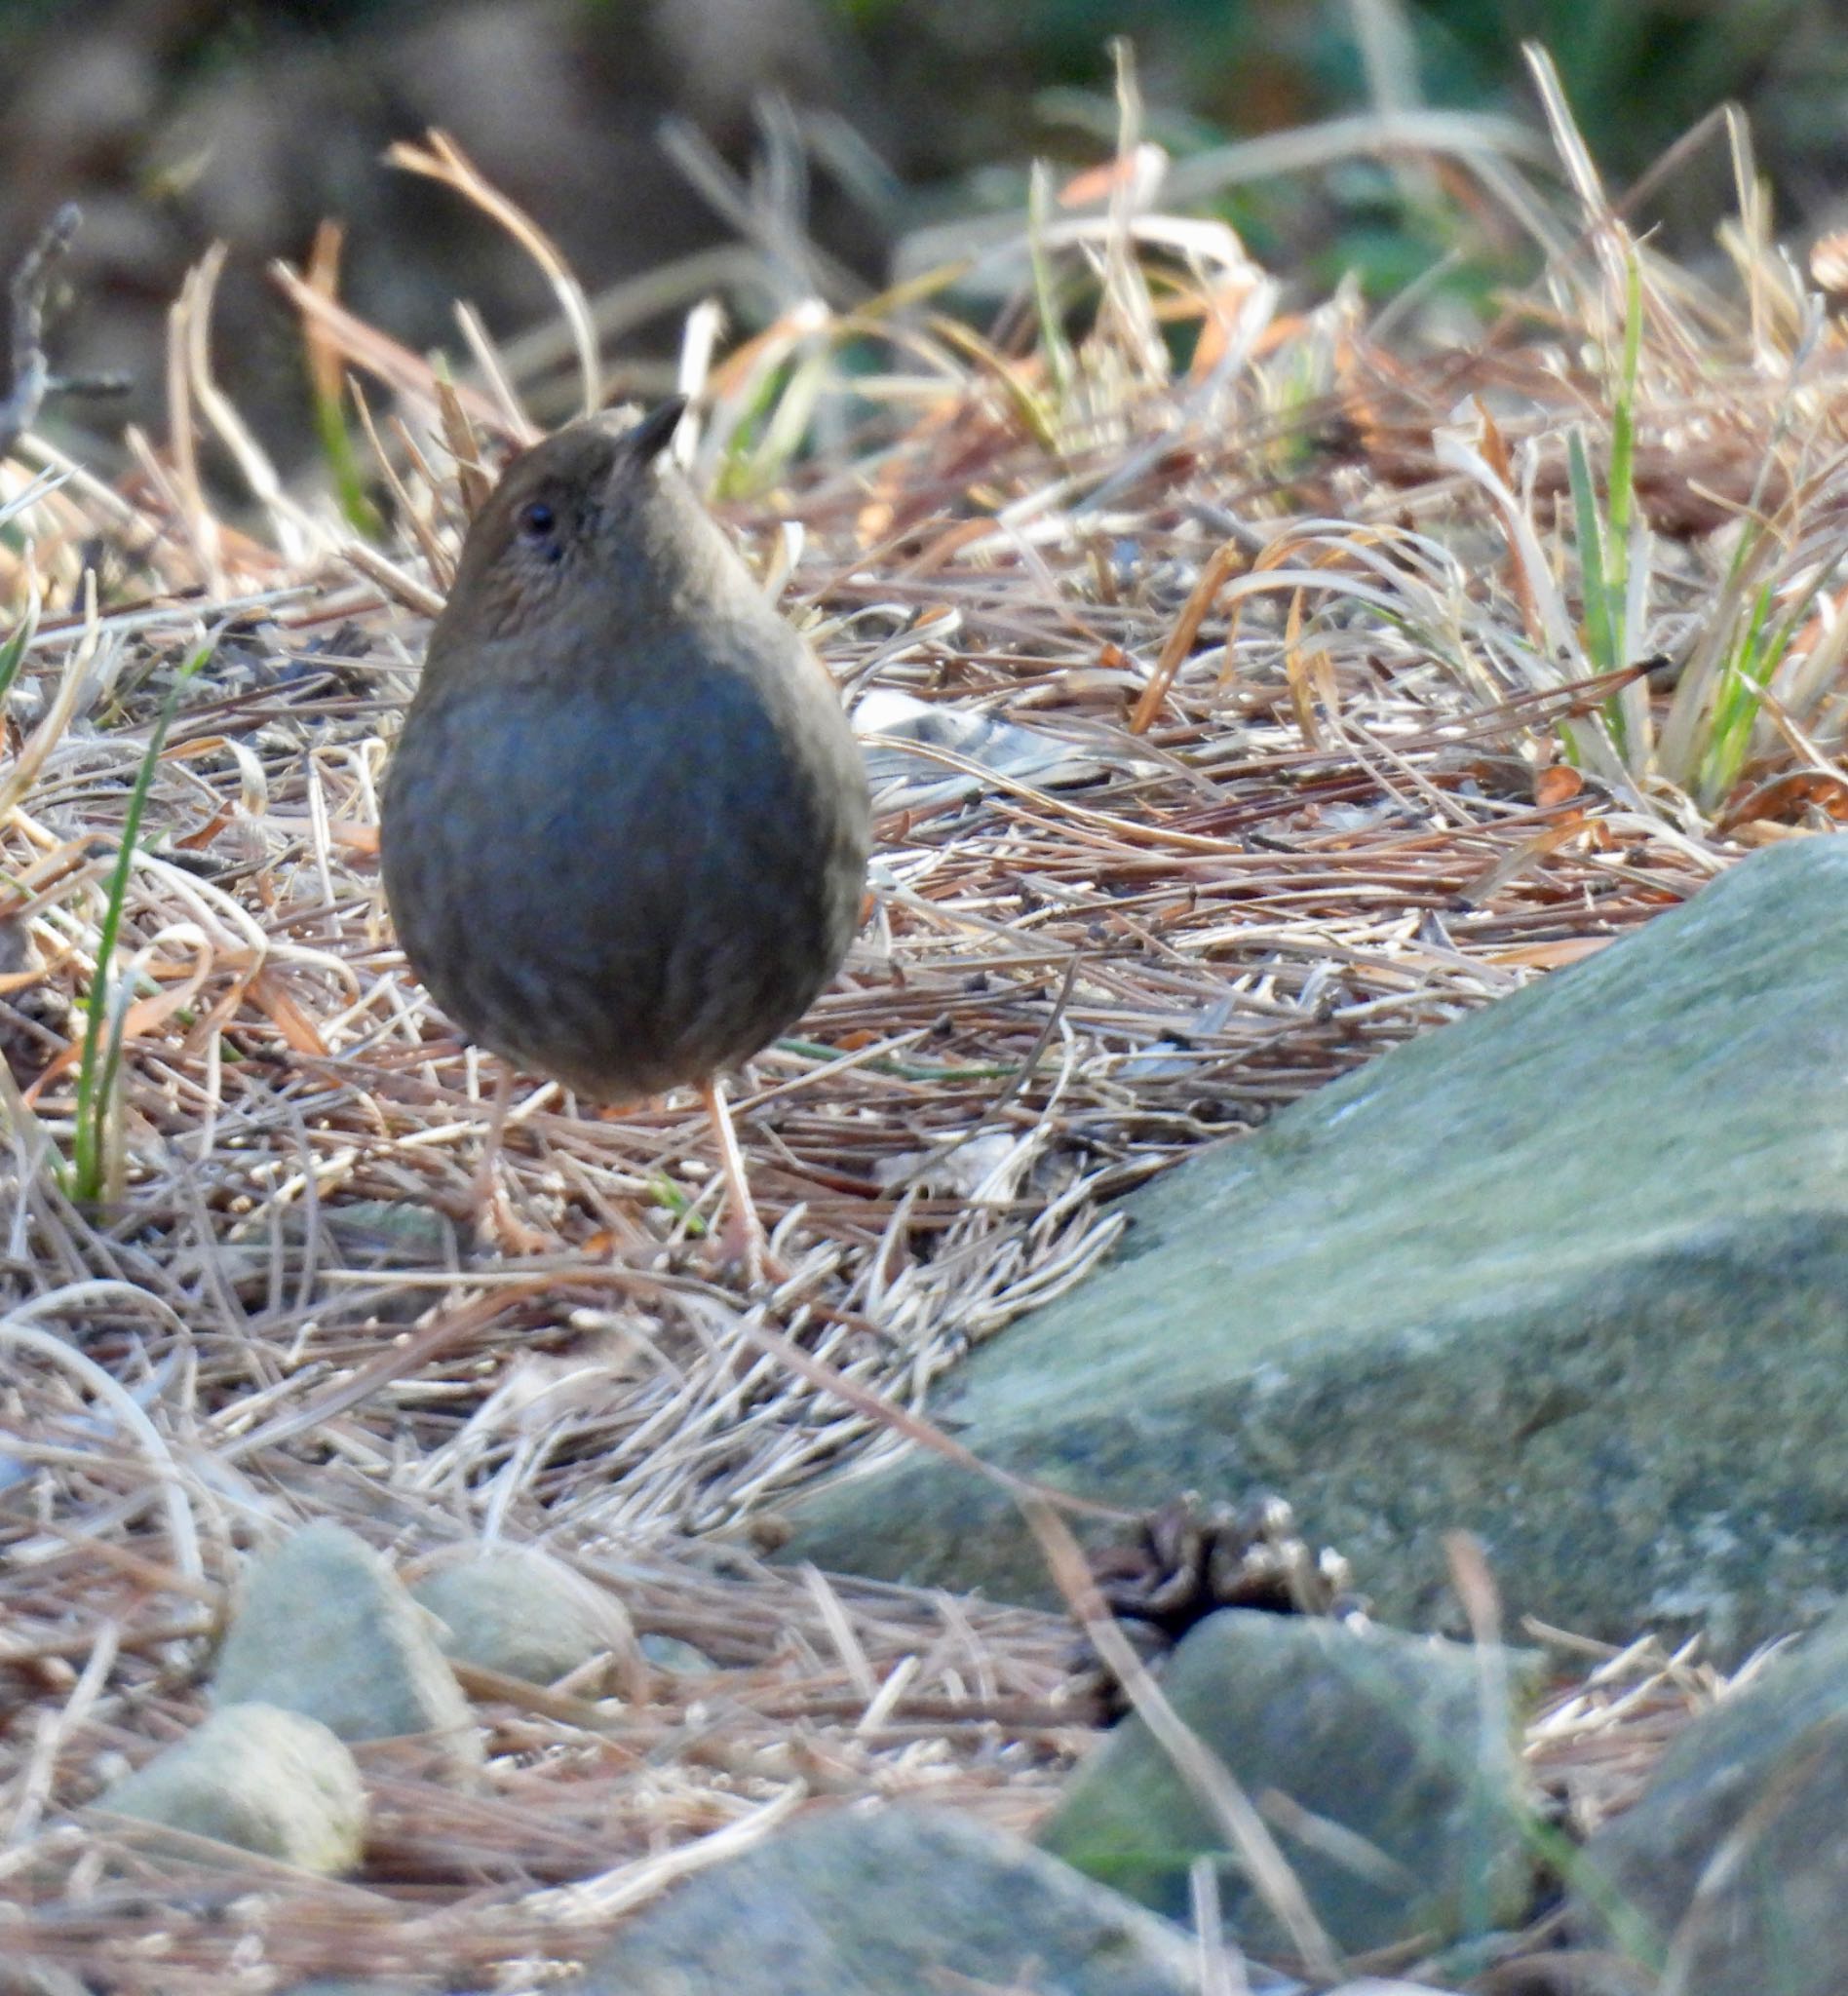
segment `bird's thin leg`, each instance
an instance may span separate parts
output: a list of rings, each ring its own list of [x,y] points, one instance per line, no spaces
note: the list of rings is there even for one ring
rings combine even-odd
[[[719,1237],[721,1256],[729,1263],[743,1263],[748,1282],[754,1287],[764,1282],[767,1268],[767,1237],[749,1188],[744,1162],[721,1083],[715,1076],[701,1084],[701,1094],[715,1131],[725,1187],[725,1214]]]
[[[497,1188],[497,1171],[505,1123],[511,1099],[512,1070],[504,1060],[495,1059],[496,1075],[481,1153],[471,1186],[472,1203],[478,1214],[485,1213],[495,1203]]]
[[[504,1060],[496,1060],[497,1073],[481,1151],[471,1185],[471,1199],[478,1236],[492,1242],[500,1251],[538,1252],[551,1243],[520,1222],[500,1180],[499,1168],[513,1084],[513,1068]]]

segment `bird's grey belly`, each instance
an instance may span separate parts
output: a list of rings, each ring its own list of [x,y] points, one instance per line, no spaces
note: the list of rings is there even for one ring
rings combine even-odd
[[[408,723],[387,784],[384,833],[386,890],[408,961],[444,1010],[475,1040],[597,1098],[622,1099],[704,1077],[755,1052],[799,1017],[837,968],[855,923],[860,882],[841,864],[825,790],[744,712],[682,708],[679,726],[597,703],[481,699],[450,708],[430,730]]]

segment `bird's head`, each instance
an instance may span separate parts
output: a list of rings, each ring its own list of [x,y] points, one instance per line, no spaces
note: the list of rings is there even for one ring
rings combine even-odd
[[[430,665],[442,671],[446,654],[471,642],[545,640],[566,633],[614,648],[643,640],[666,620],[698,614],[701,604],[750,577],[666,453],[687,405],[675,396],[636,420],[602,413],[571,424],[517,455],[468,530],[450,595],[432,639]]]

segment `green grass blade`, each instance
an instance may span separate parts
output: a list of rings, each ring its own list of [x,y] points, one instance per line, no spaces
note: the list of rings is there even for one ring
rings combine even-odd
[[[1643,316],[1639,264],[1633,250],[1627,264],[1627,312],[1621,371],[1613,401],[1608,494],[1609,548],[1615,562],[1607,576],[1613,589],[1620,592],[1626,583],[1625,565],[1634,507],[1635,414],[1640,359]]]
[[[99,1199],[108,1173],[110,1110],[121,1069],[122,1020],[120,1013],[110,1024],[105,1042],[104,1020],[112,1010],[111,969],[142,818],[164,743],[185,686],[212,656],[218,638],[214,632],[180,667],[154,725],[132,790],[98,934],[96,967],[89,997],[77,1090],[77,1115],[67,1182],[71,1197],[83,1203]]]
[[[1639,262],[1633,248],[1626,259],[1626,320],[1620,371],[1613,398],[1606,503],[1607,532],[1603,553],[1609,671],[1620,671],[1630,662],[1630,556],[1635,514],[1634,472],[1636,390],[1639,372],[1643,315]],[[1620,692],[1607,704],[1605,719],[1626,765],[1636,768],[1647,746],[1645,738],[1630,726],[1634,705]]]
[[[15,631],[0,646],[0,703],[4,703],[18,675],[26,652],[36,633],[40,610],[40,599],[34,590],[28,597],[24,613]]]
[[[1581,584],[1588,649],[1599,672],[1614,670],[1604,533],[1582,430],[1574,427],[1568,438],[1568,479],[1573,501],[1581,572]]]
[[[322,455],[326,462],[339,511],[350,526],[364,539],[377,540],[383,532],[383,522],[366,491],[365,479],[339,398],[314,395],[315,425]]]
[[[1697,794],[1706,808],[1715,808],[1731,790],[1742,772],[1767,682],[1782,648],[1766,629],[1773,594],[1767,583],[1755,594],[1749,622],[1722,669],[1697,787]]]

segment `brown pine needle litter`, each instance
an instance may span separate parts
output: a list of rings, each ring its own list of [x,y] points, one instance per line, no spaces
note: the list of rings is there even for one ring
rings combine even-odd
[[[612,319],[549,263],[568,332],[498,354],[470,314],[454,380],[289,272],[323,381],[344,379],[384,538],[285,485],[211,377],[212,261],[173,309],[170,436],[135,438],[107,481],[28,431],[0,471],[0,675],[15,662],[0,785],[0,1019],[8,1146],[0,1388],[0,1942],[142,1992],[270,1991],[314,1972],[523,1989],[594,1952],[627,1911],[804,1809],[918,1795],[1028,1828],[1092,1732],[1065,1618],[759,1564],[777,1503],[827,1468],[896,1446],[874,1396],[910,1410],[957,1356],[1084,1277],[1117,1234],[1108,1199],[1389,1048],[1635,930],[1752,846],[1844,814],[1843,333],[1771,242],[1742,130],[1730,288],[1672,265],[1606,202],[1541,70],[1571,195],[1485,121],[1442,140],[1466,211],[1533,243],[1536,280],[1466,349],[1445,348],[1409,299],[1374,323],[1352,290],[1292,308],[1223,223],[1162,209],[1164,158],[1127,124],[1120,165],[1008,225],[931,234],[935,263],[881,297],[840,302],[841,274],[803,256],[799,217],[752,212],[741,289],[778,301],[766,328],[727,349],[716,306],[692,311],[680,375],[703,409],[693,466],[874,735],[879,838],[870,914],[839,984],[738,1090],[737,1126],[787,1281],[753,1303],[707,1265],[717,1172],[693,1096],[600,1112],[522,1077],[505,1127],[498,1251],[470,1242],[471,1185],[496,1072],[435,1018],[391,943],[375,867],[376,789],[471,494],[538,412],[567,413]],[[695,1643],[713,1668],[688,1676],[619,1659],[610,1682],[540,1692],[475,1683],[491,1759],[469,1789],[378,1747],[366,1868],[336,1885],[262,1865],[190,1865],[77,1810],[203,1713],[200,1672],[242,1552],[312,1516],[347,1522],[404,1564],[482,1538],[546,1545],[620,1594],[635,1627]],[[1575,1830],[1622,1805],[1674,1730],[1724,1684],[1644,1642],[1562,1689],[1530,1729],[1534,1774]],[[113,936],[109,890],[137,781],[171,702]],[[436,142],[409,163],[481,199],[461,153]],[[1326,146],[1423,142],[1357,120]],[[757,1324],[819,1361],[798,1374],[751,1337]],[[87,1129],[100,1199],[70,1175]]]

